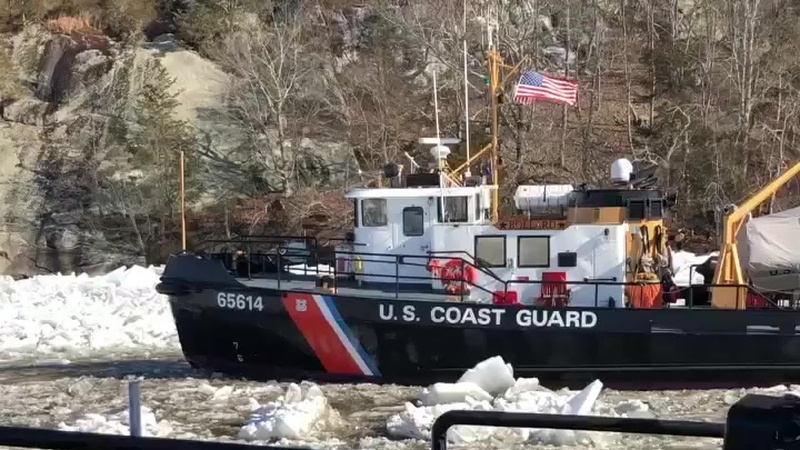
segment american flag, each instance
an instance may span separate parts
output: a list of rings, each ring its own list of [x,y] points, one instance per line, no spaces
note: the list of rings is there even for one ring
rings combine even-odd
[[[529,105],[536,100],[540,100],[547,101],[575,106],[577,99],[578,84],[577,81],[560,78],[549,77],[540,73],[532,71],[524,71],[515,90],[514,101],[519,104]]]

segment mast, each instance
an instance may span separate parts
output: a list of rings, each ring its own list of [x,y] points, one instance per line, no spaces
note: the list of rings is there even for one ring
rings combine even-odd
[[[486,22],[488,42],[488,57],[489,79],[484,81],[489,81],[491,100],[490,106],[492,139],[490,143],[479,150],[476,154],[472,155],[469,148],[468,138],[469,134],[469,120],[468,99],[466,25],[466,0],[464,6],[465,15],[464,22],[464,74],[465,96],[465,118],[467,133],[467,160],[450,173],[456,175],[464,171],[468,176],[471,163],[478,158],[484,159],[491,153],[490,166],[492,181],[490,185],[494,187],[491,216],[493,222],[497,222],[499,218],[500,141],[499,134],[499,95],[503,88],[503,80],[500,72],[505,69],[507,78],[513,75],[520,67],[525,58],[514,66],[505,65],[504,60],[495,47],[494,31],[497,26],[495,16],[491,10],[487,13]]]
[[[491,115],[492,151],[491,166],[492,182],[495,187],[493,192],[492,209],[492,221],[497,222],[499,217],[498,213],[499,207],[499,142],[498,97],[500,87],[500,67],[502,58],[497,52],[494,46],[492,23],[489,19],[488,26],[489,62],[490,80],[491,102]]]
[[[469,106],[468,71],[467,22],[467,0],[463,0],[463,68],[464,94],[465,134],[466,161],[470,162],[470,126],[469,122],[470,118]],[[464,173],[464,179],[471,176],[469,162]]]

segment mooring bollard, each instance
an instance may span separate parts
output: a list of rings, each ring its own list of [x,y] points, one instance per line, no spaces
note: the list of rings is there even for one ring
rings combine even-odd
[[[141,408],[141,379],[131,379],[128,384],[129,408],[129,421],[130,435],[133,437],[142,437]]]

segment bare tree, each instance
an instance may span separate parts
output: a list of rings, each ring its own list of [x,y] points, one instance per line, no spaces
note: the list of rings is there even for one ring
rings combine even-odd
[[[738,92],[738,122],[739,134],[738,138],[746,149],[749,138],[749,130],[753,105],[760,74],[757,63],[760,55],[758,46],[759,30],[758,23],[760,16],[760,6],[761,0],[728,0],[729,16],[729,31],[732,57],[733,63],[731,69],[733,80]],[[748,158],[745,156],[745,174],[746,176]]]
[[[309,37],[303,26],[303,16],[292,20],[278,21],[228,35],[214,53],[224,68],[232,74],[232,80],[228,98],[227,117],[243,133],[241,145],[244,161],[262,168],[268,175],[267,183],[269,190],[291,193],[292,181],[296,175],[299,143],[302,132],[293,122],[300,119],[306,88],[304,84],[315,64],[313,55],[307,48]]]

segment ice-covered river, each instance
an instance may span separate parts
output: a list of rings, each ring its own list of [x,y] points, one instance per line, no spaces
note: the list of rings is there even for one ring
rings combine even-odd
[[[164,437],[275,442],[295,446],[366,448],[428,448],[427,435],[433,417],[460,401],[460,407],[560,412],[585,400],[585,393],[551,391],[528,380],[515,380],[512,373],[491,376],[507,383],[464,394],[464,387],[441,386],[425,392],[423,387],[352,385],[294,386],[210,377],[190,369],[182,359],[168,304],[154,289],[160,270],[136,267],[99,277],[47,276],[20,281],[0,280],[0,425],[16,425],[120,433],[126,433],[126,374],[144,374],[143,400],[147,433]],[[622,392],[603,389],[590,409],[592,414],[707,420],[723,420],[727,408],[746,392],[741,390]],[[676,449],[719,448],[721,441],[706,439],[556,433],[549,431],[458,429],[452,434],[455,441],[473,448],[561,446],[639,449]],[[770,390],[777,395],[793,388],[777,387]],[[427,407],[417,405],[420,400],[432,404]]]

